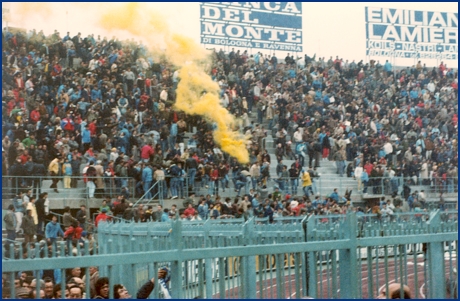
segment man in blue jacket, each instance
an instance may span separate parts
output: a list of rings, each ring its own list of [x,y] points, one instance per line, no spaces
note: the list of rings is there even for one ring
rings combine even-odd
[[[61,230],[61,225],[57,222],[57,218],[56,216],[52,216],[52,221],[47,224],[45,230],[45,237],[48,243],[50,243],[55,244],[58,236],[59,234],[62,238],[64,235],[64,233],[62,229]]]
[[[147,165],[143,168],[142,173],[142,177],[143,189],[145,194],[145,198],[149,200],[152,196],[150,191],[148,190],[151,188],[153,179],[153,172],[150,166],[151,165]]]

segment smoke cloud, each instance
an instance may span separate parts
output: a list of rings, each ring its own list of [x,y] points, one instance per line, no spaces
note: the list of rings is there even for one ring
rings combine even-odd
[[[217,128],[213,133],[215,142],[225,151],[242,163],[249,163],[249,155],[246,148],[246,138],[237,132],[231,130],[235,122],[234,117],[224,108],[220,105],[219,92],[219,87],[205,71],[211,64],[210,53],[192,39],[186,36],[171,32],[168,26],[168,19],[161,14],[159,9],[152,9],[159,6],[152,3],[100,3],[37,3],[30,2],[26,3],[11,3],[12,15],[16,21],[27,28],[44,29],[46,35],[53,33],[55,29],[61,32],[62,38],[71,23],[82,24],[78,27],[85,37],[84,29],[90,33],[119,37],[120,40],[131,38],[142,41],[147,47],[157,61],[159,57],[164,57],[177,68],[179,68],[180,80],[177,90],[177,98],[174,108],[189,114],[204,116],[208,121],[216,124]],[[73,29],[70,36],[74,36],[77,32]]]
[[[100,20],[100,25],[106,30],[125,31],[144,40],[151,51],[155,54],[164,54],[171,63],[178,67],[180,80],[177,90],[177,98],[174,107],[192,115],[199,115],[216,124],[217,128],[213,133],[215,142],[226,152],[237,159],[241,163],[249,163],[249,156],[246,146],[246,138],[231,129],[235,121],[233,115],[220,105],[219,92],[219,87],[205,71],[205,66],[209,64],[210,58],[208,52],[190,38],[170,32],[164,17],[141,3],[130,3],[119,7],[115,7],[105,11]]]

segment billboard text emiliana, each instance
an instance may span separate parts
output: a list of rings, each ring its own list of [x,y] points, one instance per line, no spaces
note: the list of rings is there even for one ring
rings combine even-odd
[[[458,13],[448,12],[438,12],[400,9],[378,8],[366,7],[365,15],[366,21],[366,44],[367,55],[372,56],[379,56],[409,58],[450,60],[457,60],[458,54]]]
[[[205,44],[274,50],[298,52],[302,52],[302,4],[294,2],[200,2],[201,38],[201,43]]]

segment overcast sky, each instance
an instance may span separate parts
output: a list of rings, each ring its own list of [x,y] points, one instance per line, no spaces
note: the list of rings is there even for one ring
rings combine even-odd
[[[322,56],[328,58],[337,56],[350,60],[366,60],[366,32],[364,12],[366,6],[388,8],[449,12],[458,12],[458,2],[432,2],[388,3],[384,2],[352,3],[303,3],[303,54]],[[10,7],[10,17],[8,25],[29,29],[44,30],[45,34],[51,34],[56,29],[60,32],[62,37],[69,31],[73,37],[79,31],[83,36],[92,33],[110,37],[114,35],[99,28],[96,23],[105,5],[121,5],[121,3],[62,3],[50,2],[48,3],[30,3],[26,4],[10,3],[3,3],[3,8]],[[200,39],[200,11],[198,3],[145,3],[166,17],[165,21],[170,27],[172,31],[193,38],[199,43]],[[414,63],[414,59],[397,59],[395,63],[399,65],[408,65]],[[439,64],[438,60],[421,60],[429,66]],[[458,66],[458,60],[445,60],[449,66]],[[379,57],[379,61],[385,61],[386,57]],[[277,53],[278,58],[284,53]],[[123,37],[122,33],[116,34]],[[269,51],[261,51],[269,54]],[[255,49],[251,52],[259,51]]]

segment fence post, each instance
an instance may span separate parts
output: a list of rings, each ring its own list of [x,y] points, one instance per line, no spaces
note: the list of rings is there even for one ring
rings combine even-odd
[[[432,291],[430,294],[431,297],[438,299],[446,299],[446,289],[445,285],[436,285],[435,282],[438,279],[444,279],[445,277],[444,242],[432,242],[427,244],[427,249],[428,263],[430,266],[428,270],[428,281],[434,284],[431,287]],[[431,230],[435,233],[439,231],[441,224],[441,210],[436,210],[430,217],[429,223]]]
[[[256,284],[256,256],[245,256],[241,258],[242,268],[244,275],[242,279],[243,291],[243,298],[248,299],[256,299],[256,289],[257,291]],[[244,229],[243,230],[245,234],[246,238],[245,245],[252,245],[254,241],[254,226],[255,218],[253,218],[244,224]]]
[[[317,269],[316,271],[317,264],[316,255],[316,251],[306,252],[306,265],[307,263],[306,270],[306,295],[311,296],[309,297],[317,298]],[[313,231],[315,227],[315,223],[316,219],[315,216],[311,216],[308,220],[306,224],[306,241],[313,241]]]
[[[181,256],[177,256],[178,260],[171,262],[171,293],[173,299],[182,299],[182,289],[183,291],[182,282],[182,263]],[[170,236],[172,249],[176,251],[177,254],[181,253],[183,246],[182,228],[182,224],[181,220],[172,220],[172,231]]]
[[[357,255],[357,241],[356,232],[357,222],[355,213],[347,213],[345,225],[345,234],[349,241],[348,249],[339,250],[340,266],[339,272],[340,282],[340,299],[352,299],[359,298],[358,290]]]

